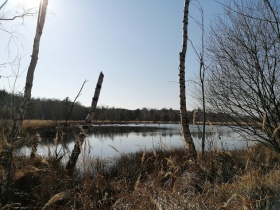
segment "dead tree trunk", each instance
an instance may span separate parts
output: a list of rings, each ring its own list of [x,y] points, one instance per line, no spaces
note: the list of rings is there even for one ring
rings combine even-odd
[[[192,159],[196,160],[197,158],[197,154],[193,140],[190,132],[189,125],[189,120],[187,116],[186,100],[185,81],[185,59],[187,50],[188,32],[188,20],[189,6],[190,0],[185,0],[184,12],[183,23],[183,37],[182,50],[179,55],[180,62],[179,67],[179,73],[180,93],[180,102],[181,122],[181,126],[183,134],[184,139],[186,144],[187,151],[190,159]]]
[[[205,75],[206,69],[204,61],[204,49],[205,51],[204,38],[205,31],[204,24],[204,13],[203,9],[199,3],[199,7],[201,12],[201,28],[202,32],[201,37],[201,46],[200,63],[200,78],[201,90],[202,98],[203,116],[203,124],[202,143],[202,158],[205,162],[205,149],[206,131],[206,110],[205,91]]]
[[[14,121],[12,131],[9,138],[9,143],[12,144],[17,138],[19,134],[21,128],[25,113],[29,105],[31,97],[31,90],[32,90],[34,74],[37,63],[38,58],[40,41],[44,26],[47,8],[48,2],[48,0],[42,0],[40,4],[35,37],[34,39],[33,50],[31,57],[31,61],[28,69],[25,86],[24,97],[14,117]]]
[[[68,162],[66,166],[66,168],[71,174],[75,167],[77,160],[81,151],[81,147],[86,137],[87,131],[90,126],[91,126],[91,122],[94,116],[96,109],[97,104],[99,97],[100,91],[101,89],[104,76],[105,75],[101,72],[95,89],[95,93],[93,98],[90,110],[87,116],[84,121],[84,124],[81,126],[79,136],[78,134],[78,138],[76,141],[75,145]]]

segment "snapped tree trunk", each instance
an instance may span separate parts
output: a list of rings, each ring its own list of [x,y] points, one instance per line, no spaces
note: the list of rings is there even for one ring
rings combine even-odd
[[[73,170],[74,169],[78,159],[79,155],[80,154],[82,145],[86,137],[87,131],[90,126],[91,126],[91,122],[94,116],[96,110],[97,104],[99,98],[100,92],[102,86],[104,75],[101,71],[99,77],[95,90],[95,93],[93,98],[90,110],[87,116],[84,121],[84,124],[81,126],[79,136],[78,134],[78,138],[76,141],[75,145],[68,162],[66,166],[66,170],[68,170],[71,174]]]
[[[197,154],[193,140],[190,132],[189,125],[189,120],[187,116],[186,100],[185,79],[185,59],[187,50],[188,32],[188,20],[189,6],[190,0],[185,0],[184,12],[183,23],[183,37],[182,50],[179,55],[180,62],[179,69],[179,74],[180,94],[180,102],[181,122],[181,126],[183,134],[184,139],[186,144],[187,153],[188,153],[190,159],[196,160],[197,158]]]

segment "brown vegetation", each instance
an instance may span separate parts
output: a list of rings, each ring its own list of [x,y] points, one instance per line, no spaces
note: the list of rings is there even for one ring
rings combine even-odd
[[[12,193],[12,203],[21,207],[27,207],[31,209],[159,209],[259,209],[272,206],[277,204],[280,188],[279,184],[280,180],[280,155],[261,146],[257,146],[244,151],[206,153],[206,162],[202,161],[200,155],[197,163],[188,160],[184,148],[171,150],[140,152],[134,154],[124,155],[112,160],[91,159],[84,154],[83,158],[84,162],[82,169],[74,171],[75,176],[69,176],[62,163],[51,157],[44,158],[37,156],[32,158],[22,157],[14,157],[14,165],[15,171],[13,176]],[[5,166],[1,166],[1,175],[0,184],[2,188],[6,170]]]

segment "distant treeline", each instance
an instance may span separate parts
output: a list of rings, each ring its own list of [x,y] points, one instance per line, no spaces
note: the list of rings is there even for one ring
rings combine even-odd
[[[168,108],[156,109],[150,109],[146,108],[131,110],[120,108],[110,107],[106,107],[102,106],[97,108],[94,118],[94,120],[105,121],[150,121],[157,122],[161,121],[180,122],[180,115],[179,110],[167,109]],[[33,98],[25,115],[25,119],[52,120],[65,120],[70,112],[72,104],[73,104],[68,97],[63,100],[40,98]],[[0,90],[0,119],[8,119],[12,118],[15,111],[18,106],[22,100],[22,95],[18,94],[13,94],[9,93],[4,90]],[[78,102],[76,102],[70,115],[69,120],[84,120],[88,112],[89,108],[82,105]],[[207,113],[207,120],[214,121],[221,121],[217,114],[211,114]],[[198,108],[195,112],[195,121],[202,121],[202,112]],[[188,112],[190,123],[193,121],[194,111],[190,111],[192,112]]]

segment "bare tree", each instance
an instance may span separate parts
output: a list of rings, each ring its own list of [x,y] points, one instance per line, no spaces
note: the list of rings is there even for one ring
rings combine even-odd
[[[35,70],[37,63],[38,58],[40,41],[44,26],[47,8],[48,0],[42,0],[40,5],[37,23],[35,38],[34,37],[33,51],[31,57],[31,61],[28,70],[26,78],[25,88],[23,100],[20,105],[14,118],[12,130],[8,138],[8,144],[11,145],[5,153],[6,157],[1,158],[7,159],[9,170],[8,168],[7,182],[6,187],[3,198],[5,203],[10,196],[10,188],[12,172],[12,162],[13,144],[17,139],[21,128],[25,113],[27,109],[30,102],[31,96],[31,92],[33,84],[33,79]]]
[[[280,152],[280,70],[279,66],[280,62],[280,42],[279,19],[280,3],[276,0],[259,0],[247,2],[234,0],[232,5],[225,6],[226,14],[226,18],[220,18],[215,26],[212,27],[208,47],[208,53],[212,63],[210,73],[208,79],[208,89],[207,96],[212,110],[221,113],[221,117],[224,116],[229,123],[234,123],[239,126],[236,127],[245,138],[259,142],[271,149]]]
[[[189,120],[187,116],[186,100],[185,79],[185,59],[187,50],[188,32],[188,24],[189,6],[190,0],[185,0],[184,12],[183,21],[183,38],[182,49],[179,55],[179,61],[180,59],[179,68],[179,74],[180,94],[180,103],[181,125],[184,138],[186,145],[187,151],[190,159],[192,159],[196,160],[197,158],[197,154],[193,140],[190,132],[189,125]]]
[[[199,92],[199,96],[198,100],[201,101],[202,107],[202,139],[201,143],[202,153],[202,159],[206,160],[205,159],[205,151],[206,131],[206,109],[205,88],[205,78],[206,68],[204,59],[205,55],[205,43],[204,38],[205,34],[204,17],[204,12],[202,7],[199,1],[195,1],[195,5],[199,11],[201,15],[201,22],[196,19],[192,17],[192,18],[199,27],[201,30],[201,48],[200,52],[196,49],[192,41],[190,40],[189,40],[199,60],[199,82],[194,82],[194,84],[198,86]],[[193,119],[195,123],[195,117]],[[195,116],[195,112],[194,111],[194,116]],[[198,126],[199,130],[201,129]]]
[[[34,39],[33,50],[29,67],[27,73],[23,100],[18,109],[14,121],[14,123],[10,138],[9,139],[9,143],[12,143],[11,144],[15,141],[18,136],[24,117],[24,115],[27,109],[30,102],[31,96],[31,90],[32,90],[34,74],[36,67],[38,59],[39,51],[39,47],[45,21],[46,13],[48,2],[48,0],[42,0],[40,6],[37,23],[35,38]]]

